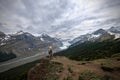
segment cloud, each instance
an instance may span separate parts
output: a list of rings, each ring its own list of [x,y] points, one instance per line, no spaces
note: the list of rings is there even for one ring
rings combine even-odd
[[[120,0],[96,0],[53,0],[34,0],[36,1],[30,0],[0,0],[0,30],[7,33],[12,33],[17,31],[20,30],[27,31],[36,34],[46,33],[52,36],[58,37],[66,39],[69,38],[73,38],[80,35],[85,34],[89,32],[93,31],[100,28],[107,28],[120,25],[120,4]],[[2,25],[5,24],[7,25]]]

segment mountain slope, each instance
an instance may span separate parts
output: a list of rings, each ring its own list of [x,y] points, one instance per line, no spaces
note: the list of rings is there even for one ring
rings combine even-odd
[[[117,27],[112,27],[106,30],[102,29],[99,29],[91,33],[83,35],[81,35],[77,37],[71,41],[69,42],[72,44],[77,43],[75,42],[79,43],[77,42],[82,43],[86,41],[93,41],[91,42],[100,41],[108,40],[120,38],[120,27],[119,26]]]
[[[12,53],[7,54],[7,53],[0,52],[0,62],[6,61],[10,59],[16,58],[16,55]]]
[[[52,46],[55,51],[59,50],[60,48],[61,45],[62,47],[62,42],[58,39],[51,37],[50,36],[46,34],[47,35],[42,35],[38,37],[36,37],[31,34],[27,32],[20,31],[14,34],[11,34],[7,35],[2,32],[0,34],[0,50],[2,53],[6,53],[8,54],[12,53],[16,55],[18,57],[22,57],[20,58],[25,57],[26,57],[34,55],[38,53],[43,52],[47,50],[49,46]]]
[[[119,48],[120,44],[120,39],[115,39],[117,40],[110,40],[99,42],[85,42],[78,45],[72,46],[72,45],[67,49],[57,53],[54,55],[65,56],[75,60],[92,60],[102,58],[109,57],[113,54],[118,53],[120,53],[120,46]]]
[[[46,57],[40,60],[35,61],[21,66],[15,68],[5,72],[1,73],[0,74],[0,80],[39,80],[37,79],[42,80],[40,79],[47,80],[91,80],[106,80],[110,79],[115,80],[119,80],[119,75],[120,75],[119,71],[120,65],[116,58],[113,58],[101,59],[93,61],[77,61],[71,60],[65,57],[56,56],[51,60],[48,59],[50,58],[46,58]],[[112,71],[102,69],[105,67],[109,69],[112,69]]]
[[[120,26],[116,26],[118,27],[112,27],[109,29],[107,30],[113,33],[120,33]]]

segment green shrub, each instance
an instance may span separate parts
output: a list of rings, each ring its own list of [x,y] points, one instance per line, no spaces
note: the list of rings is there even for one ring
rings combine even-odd
[[[114,69],[111,67],[107,66],[103,66],[100,68],[104,71],[112,72]]]
[[[118,62],[119,60],[120,62],[120,53],[116,53],[118,54],[114,54],[110,57],[115,58],[116,58]]]
[[[99,76],[92,71],[88,70],[84,70],[86,71],[83,71],[80,75],[78,80],[101,80]]]
[[[3,62],[11,59],[16,58],[16,55],[12,53],[10,53],[0,52],[0,62]]]
[[[70,76],[67,76],[69,77],[62,79],[65,80],[72,80],[74,79]]]
[[[104,75],[102,79],[103,80],[113,80],[111,76],[107,75]]]
[[[73,73],[73,71],[71,67],[69,67],[68,70],[70,73]]]

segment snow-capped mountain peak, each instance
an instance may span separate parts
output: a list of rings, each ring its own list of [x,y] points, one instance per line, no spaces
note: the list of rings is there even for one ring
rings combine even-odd
[[[107,31],[103,29],[99,29],[96,31],[92,33],[96,35],[101,34],[106,34],[107,32]]]
[[[43,41],[45,40],[41,37],[40,40]]]
[[[26,33],[21,30],[17,32],[16,35],[20,35]]]
[[[97,35],[93,34],[92,33],[91,37],[96,38],[101,36],[101,34],[95,34]]]
[[[43,33],[42,32],[41,37],[50,37],[48,34]]]
[[[109,34],[116,36],[115,37],[115,39],[120,38],[120,26],[116,27],[111,27],[111,28],[107,30]]]
[[[112,27],[109,29],[107,30],[113,33],[119,33],[120,35],[120,26],[116,26],[118,27]]]
[[[108,40],[120,38],[120,26],[116,27],[112,27],[109,29],[108,30],[100,29],[97,30],[92,33],[83,35],[81,35],[69,42],[72,44],[76,43],[77,42],[82,43],[86,41],[93,41],[91,42],[95,41],[99,41]]]

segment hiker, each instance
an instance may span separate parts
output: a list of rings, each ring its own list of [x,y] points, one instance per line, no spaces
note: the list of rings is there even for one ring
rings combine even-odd
[[[49,58],[52,59],[53,55],[52,46],[50,46],[49,49],[48,54],[49,52]]]

